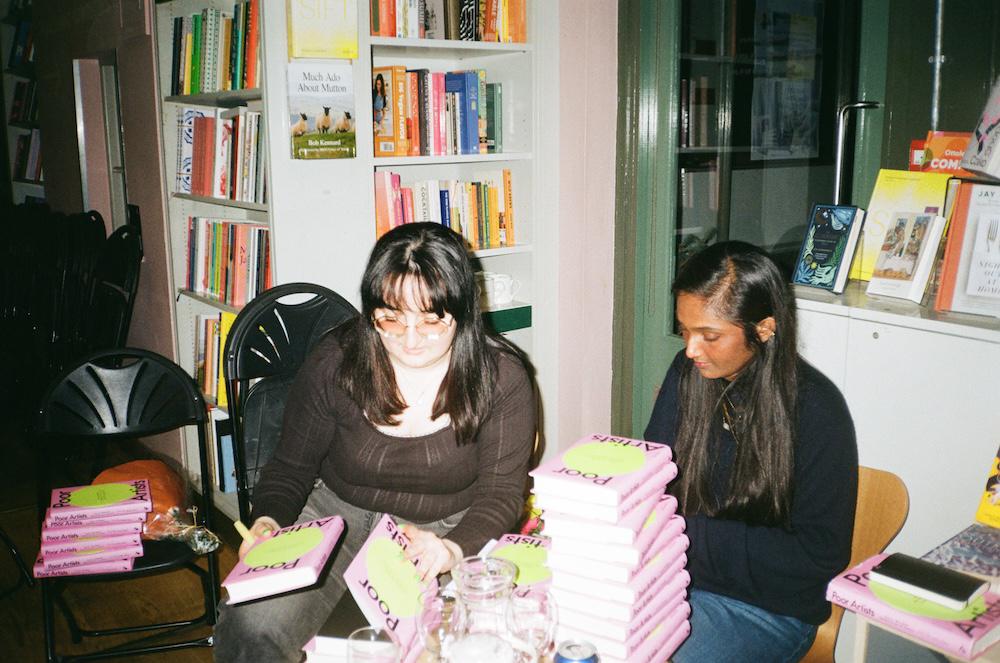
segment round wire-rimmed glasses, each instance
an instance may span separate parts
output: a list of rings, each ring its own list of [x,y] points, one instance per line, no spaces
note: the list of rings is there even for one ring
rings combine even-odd
[[[455,319],[449,315],[444,318],[432,314],[419,317],[412,325],[403,317],[390,314],[384,314],[374,318],[373,322],[377,331],[384,336],[394,339],[402,338],[410,326],[414,326],[417,333],[428,340],[437,340],[447,333]]]

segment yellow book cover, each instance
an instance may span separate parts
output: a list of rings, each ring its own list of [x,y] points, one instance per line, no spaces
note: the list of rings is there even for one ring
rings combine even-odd
[[[193,40],[191,32],[189,31],[184,34],[184,83],[183,94],[187,95],[191,94],[191,79],[193,48]]]
[[[323,58],[356,59],[358,55],[358,35],[357,0],[287,0],[286,6],[289,58]]]
[[[217,368],[218,381],[217,388],[217,397],[216,402],[219,407],[227,407],[227,393],[223,368],[227,338],[237,314],[228,311],[224,311],[220,313],[219,336],[219,345],[220,351],[218,359]]]
[[[993,459],[991,469],[986,482],[985,488],[975,515],[975,519],[980,522],[995,527],[1000,527],[1000,449]]]
[[[886,169],[880,169],[868,207],[863,229],[851,266],[849,278],[869,281],[886,234],[894,218],[901,213],[932,214],[943,215],[948,182],[952,175],[945,173],[921,172]]]
[[[516,243],[515,237],[514,214],[511,171],[508,169],[503,169],[503,184],[505,201],[504,206],[504,210],[505,246],[514,246]]]
[[[500,235],[500,218],[501,210],[499,209],[498,188],[495,184],[491,183],[486,185],[487,193],[487,201],[489,213],[489,226],[490,248],[498,248],[501,246]]]

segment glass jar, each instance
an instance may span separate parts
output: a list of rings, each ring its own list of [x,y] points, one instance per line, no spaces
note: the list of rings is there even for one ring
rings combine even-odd
[[[453,568],[452,572],[461,600],[467,611],[468,633],[492,633],[502,636],[507,634],[505,614],[518,568],[511,562],[500,558],[471,556],[464,559]]]

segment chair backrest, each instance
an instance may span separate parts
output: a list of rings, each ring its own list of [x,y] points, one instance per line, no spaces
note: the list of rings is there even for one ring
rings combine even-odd
[[[236,317],[228,335],[223,365],[232,424],[238,498],[241,519],[249,520],[252,494],[262,467],[272,455],[280,433],[287,391],[310,350],[323,335],[344,321],[357,315],[357,310],[345,299],[328,288],[308,283],[291,283],[272,288],[255,297]]]
[[[96,266],[94,288],[89,308],[89,322],[86,337],[91,349],[98,349],[125,346],[138,287],[140,269],[143,256],[141,234],[138,225],[129,224],[118,228],[108,237],[104,244]]]
[[[201,476],[199,516],[205,526],[211,529],[212,485],[208,467],[206,433],[207,412],[203,397],[194,380],[171,360],[151,351],[131,348],[117,348],[98,351],[87,356],[55,378],[41,399],[33,432],[42,438],[53,437],[92,441],[150,436],[190,425],[197,427],[200,472]]]
[[[909,503],[907,488],[898,476],[890,472],[864,466],[858,466],[858,493],[850,562],[848,566],[853,566],[885,549],[902,528],[907,516]],[[843,608],[833,605],[830,619],[820,626],[814,643],[802,661],[808,663],[833,663],[836,641],[843,615]]]

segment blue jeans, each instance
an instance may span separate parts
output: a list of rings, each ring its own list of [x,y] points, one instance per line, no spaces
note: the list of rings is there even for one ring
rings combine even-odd
[[[300,661],[303,654],[301,647],[319,631],[347,589],[342,575],[382,515],[346,503],[318,479],[297,522],[302,522],[334,514],[342,515],[346,528],[329,564],[327,574],[313,587],[250,602],[231,605],[221,601],[218,620],[214,632],[214,660],[218,663],[264,661],[271,663]],[[463,511],[446,518],[419,526],[440,536],[454,528],[464,515]],[[408,522],[397,517],[398,522]]]
[[[694,588],[689,595],[691,635],[671,657],[672,663],[796,663],[807,652],[815,637],[818,626],[805,623],[793,617],[780,615],[735,599]]]

